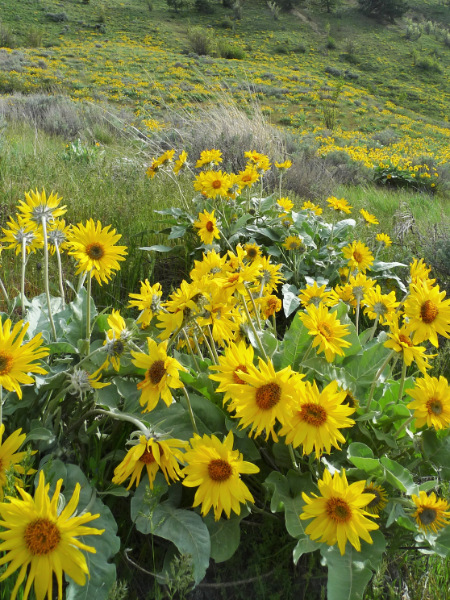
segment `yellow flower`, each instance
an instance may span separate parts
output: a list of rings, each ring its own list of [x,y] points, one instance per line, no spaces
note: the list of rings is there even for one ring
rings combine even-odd
[[[416,506],[416,510],[412,515],[416,520],[419,529],[427,533],[436,532],[441,529],[450,524],[450,517],[449,504],[446,500],[437,498],[434,492],[427,496],[426,491],[420,491],[418,496],[413,494],[411,497]]]
[[[109,382],[104,383],[100,382],[101,376],[101,372],[104,366],[103,364],[99,369],[92,374],[89,374],[85,369],[74,368],[73,372],[68,375],[70,382],[69,392],[82,398],[83,398],[85,394],[89,393],[96,389],[101,389],[109,385]]]
[[[257,298],[255,300],[256,305],[261,309],[263,318],[268,319],[277,312],[281,310],[282,306],[282,302],[277,296],[273,295],[264,295],[263,297]]]
[[[408,404],[406,408],[414,409],[414,415],[416,427],[421,427],[425,425],[429,427],[433,427],[437,430],[442,429],[446,429],[450,424],[450,388],[447,379],[441,375],[438,379],[425,374],[423,378],[416,379],[414,388],[406,390],[406,393],[412,397],[413,401]]]
[[[140,405],[144,407],[143,412],[151,412],[155,407],[161,397],[168,407],[173,403],[171,389],[183,388],[183,384],[179,378],[179,371],[186,371],[186,369],[175,359],[167,355],[167,342],[162,342],[158,345],[153,339],[147,337],[148,354],[141,353],[132,351],[133,363],[137,367],[146,371],[144,380],[137,384],[137,388],[142,391],[140,399]]]
[[[111,329],[106,332],[106,339],[103,343],[107,353],[107,358],[101,369],[107,368],[110,363],[116,371],[120,371],[120,359],[126,349],[131,333],[127,328],[124,320],[119,311],[113,309],[111,315],[108,317],[107,322]]]
[[[110,226],[103,228],[98,220],[96,225],[92,218],[84,225],[81,223],[73,227],[68,241],[71,247],[69,254],[73,256],[78,264],[77,274],[84,272],[90,273],[91,278],[95,277],[101,286],[103,282],[107,282],[111,277],[112,271],[120,269],[119,261],[125,260],[124,255],[127,254],[125,246],[116,246],[115,244],[122,236],[116,233],[115,229],[110,230]]]
[[[66,206],[59,206],[62,198],[52,192],[48,198],[47,197],[44,188],[40,194],[40,192],[31,190],[25,193],[25,201],[21,200],[19,203],[18,208],[24,217],[38,225],[42,225],[43,218],[48,223],[58,217],[62,216],[66,211]]]
[[[0,565],[10,564],[0,578],[2,582],[20,568],[10,600],[15,600],[19,589],[26,578],[28,567],[30,568],[22,599],[27,600],[33,582],[36,600],[44,600],[46,595],[49,600],[55,597],[53,593],[53,579],[55,575],[58,589],[57,596],[58,600],[63,600],[63,572],[67,573],[78,585],[83,586],[89,573],[85,556],[80,550],[92,553],[96,552],[95,548],[88,546],[77,538],[89,535],[100,535],[105,531],[86,526],[87,523],[99,517],[88,512],[74,516],[79,500],[81,486],[77,482],[71,499],[60,512],[59,498],[63,480],[59,478],[51,500],[49,496],[50,483],[46,484],[43,470],[39,475],[39,482],[34,498],[18,486],[17,490],[22,498],[8,497],[9,502],[0,503],[0,541],[0,552],[6,552],[0,559]]]
[[[194,184],[194,189],[201,192],[205,197],[215,199],[218,195],[223,197],[227,195],[232,184],[230,177],[227,173],[220,171],[209,171],[205,173],[203,171],[197,175]]]
[[[247,365],[247,374],[240,370],[238,376],[244,383],[230,388],[230,395],[232,400],[228,408],[230,412],[235,410],[235,417],[240,419],[239,426],[243,428],[251,426],[250,435],[258,436],[265,430],[267,440],[270,434],[276,442],[277,436],[274,430],[277,421],[284,425],[292,416],[292,406],[296,401],[299,391],[299,387],[303,385],[302,376],[292,371],[291,366],[276,372],[270,359],[266,362],[260,357],[259,362],[259,369],[250,364]]]
[[[214,216],[214,210],[210,213],[205,210],[203,213],[199,213],[198,220],[194,222],[194,227],[198,229],[198,234],[200,238],[205,245],[209,245],[212,244],[214,239],[220,239],[220,234],[216,224],[218,222]]]
[[[291,211],[294,206],[294,203],[287,198],[285,197],[284,197],[277,200],[277,207],[283,211],[280,216],[282,217],[286,215]]]
[[[325,469],[322,480],[317,481],[321,496],[314,494],[310,497],[303,492],[302,495],[305,505],[300,517],[301,520],[314,519],[305,529],[306,534],[314,540],[325,543],[331,546],[337,543],[341,554],[344,556],[347,539],[357,551],[361,551],[360,537],[371,545],[373,541],[368,531],[376,530],[379,526],[366,517],[373,516],[364,509],[375,496],[371,493],[363,493],[366,486],[366,481],[358,481],[349,485],[344,470],[341,475],[337,470],[332,478],[329,470]]]
[[[450,299],[444,300],[446,295],[445,291],[440,292],[439,286],[432,287],[427,281],[422,281],[415,284],[411,284],[410,289],[410,294],[405,302],[404,309],[405,314],[408,319],[409,325],[414,334],[414,343],[418,344],[423,341],[429,340],[436,347],[438,347],[438,334],[446,338],[450,338]]]
[[[422,257],[420,260],[414,259],[410,266],[410,270],[411,284],[417,284],[423,281],[427,280],[427,285],[431,287],[436,281],[435,279],[430,279],[429,274],[432,268],[427,266]]]
[[[246,253],[246,258],[251,262],[260,258],[262,255],[261,247],[255,243],[249,243],[245,244],[244,249]]]
[[[228,302],[229,293],[221,287],[214,286],[209,294],[209,298],[204,305],[204,314],[199,317],[197,322],[201,328],[211,326],[213,338],[220,346],[223,346],[234,338],[235,332],[239,326],[239,314],[234,305]]]
[[[392,317],[400,303],[396,301],[395,291],[393,291],[388,294],[382,294],[380,286],[376,284],[375,288],[370,288],[365,291],[362,304],[365,306],[364,313],[368,315],[370,319],[374,320],[378,318],[381,325]]]
[[[388,234],[382,233],[380,233],[376,235],[376,240],[381,243],[384,243],[385,246],[388,247],[392,245],[392,241]]]
[[[270,257],[262,257],[258,263],[259,269],[256,279],[259,284],[254,291],[258,292],[262,289],[264,294],[271,294],[284,279],[284,277],[281,272],[282,264],[275,265],[270,263]]]
[[[323,213],[323,209],[317,205],[310,201],[305,201],[302,206],[303,211],[304,210],[310,210],[318,216],[319,216]]]
[[[347,201],[344,199],[338,199],[335,197],[331,197],[326,200],[330,208],[332,208],[337,211],[341,211],[347,214],[350,214],[353,207],[349,205]]]
[[[69,248],[68,238],[71,230],[70,225],[66,226],[65,219],[55,219],[49,224],[48,229],[48,240],[49,252],[53,255],[56,251],[57,247],[60,252]]]
[[[252,166],[247,166],[244,171],[240,171],[237,177],[237,183],[240,188],[251,187],[259,178],[259,174],[257,170]]]
[[[3,500],[4,494],[3,489],[7,481],[6,472],[12,468],[17,471],[23,473],[23,467],[21,467],[20,463],[26,455],[26,452],[16,452],[26,439],[26,434],[21,433],[22,429],[19,429],[14,432],[2,442],[3,435],[5,431],[5,426],[2,422],[0,426],[0,500]]]
[[[303,454],[311,454],[314,449],[318,459],[324,450],[329,454],[332,446],[339,448],[338,442],[344,443],[345,439],[339,429],[353,426],[355,421],[347,417],[356,410],[344,403],[347,395],[347,391],[338,391],[338,381],[333,381],[319,393],[315,380],[313,383],[306,382],[305,386],[299,388],[299,394],[297,398],[293,417],[279,430],[279,435],[286,436],[285,443],[290,444],[294,447],[303,446]]]
[[[368,494],[373,494],[374,498],[369,502],[365,508],[369,513],[377,515],[380,514],[387,504],[388,498],[386,491],[381,485],[376,485],[372,482],[364,487],[363,493]]]
[[[175,162],[173,170],[174,174],[178,175],[186,166],[187,164],[187,159],[188,155],[187,155],[186,151],[183,150],[179,155],[178,159]]]
[[[28,341],[24,343],[24,338],[30,323],[24,323],[22,320],[15,324],[11,332],[11,320],[7,319],[0,327],[0,385],[9,391],[15,391],[20,399],[22,398],[22,392],[20,384],[30,384],[34,383],[34,378],[30,376],[30,373],[44,374],[48,373],[45,369],[39,366],[36,362],[49,354],[49,349],[42,346],[42,333],[38,334]]]
[[[281,163],[275,162],[275,167],[282,171],[289,169],[292,165],[292,161],[288,160],[285,161]]]
[[[195,281],[189,284],[184,279],[178,288],[163,305],[167,312],[158,312],[158,319],[159,321],[156,326],[165,330],[158,335],[161,339],[165,340],[184,323],[188,323],[192,318],[201,314],[205,298],[199,286],[199,282]]]
[[[242,454],[237,450],[233,450],[234,437],[230,430],[223,443],[215,435],[199,437],[196,433],[190,441],[192,449],[188,449],[184,456],[184,460],[187,464],[183,471],[185,477],[182,482],[186,487],[198,487],[194,499],[193,507],[201,505],[201,512],[204,517],[213,508],[216,522],[220,518],[223,511],[229,519],[232,510],[239,515],[241,511],[241,504],[247,502],[254,502],[254,498],[241,478],[241,474],[251,474],[259,472],[259,468],[255,465],[243,460]]]
[[[201,152],[200,157],[195,166],[195,168],[200,168],[205,165],[209,165],[211,164],[216,165],[222,162],[222,152],[219,150],[214,149],[210,150],[206,150]]]
[[[317,308],[321,302],[326,303],[330,292],[326,291],[326,285],[318,286],[316,281],[314,281],[313,285],[308,285],[305,289],[301,290],[298,296],[304,308],[310,304],[314,304]]]
[[[313,303],[308,305],[305,313],[298,315],[305,326],[309,331],[309,335],[314,336],[313,344],[312,348],[318,347],[317,353],[324,352],[327,361],[332,362],[337,354],[343,357],[344,353],[343,349],[351,346],[349,341],[342,339],[350,333],[347,325],[342,325],[335,313],[329,311],[322,302],[317,308]]]
[[[147,439],[144,435],[140,435],[138,444],[133,445],[127,453],[123,461],[115,468],[112,482],[119,485],[126,481],[131,475],[131,479],[127,489],[131,488],[134,483],[137,487],[140,481],[143,469],[145,466],[148,476],[150,489],[153,489],[156,474],[160,469],[169,485],[171,481],[178,481],[183,475],[181,471],[179,463],[184,461],[184,455],[179,448],[186,448],[188,443],[184,441],[176,439],[156,439],[152,437]]]
[[[198,282],[207,280],[207,281],[224,278],[226,273],[226,268],[225,264],[226,260],[226,256],[220,257],[222,256],[213,249],[203,254],[202,261],[194,260],[194,268],[190,271],[190,276],[193,282]]]
[[[137,307],[141,312],[136,322],[141,325],[144,329],[148,327],[154,315],[158,313],[160,309],[160,301],[162,294],[161,284],[157,283],[152,286],[147,278],[144,282],[141,281],[140,294],[129,294],[129,298],[134,299],[129,302],[128,307]]]
[[[390,339],[384,343],[385,347],[390,348],[401,354],[406,365],[409,366],[414,360],[421,372],[425,374],[427,369],[430,368],[428,361],[434,355],[425,355],[425,347],[415,346],[411,339],[411,328],[407,325],[399,326],[397,318],[392,318],[392,320],[388,321],[390,328],[390,332],[388,332],[388,336]]]
[[[369,248],[363,243],[359,241],[353,241],[352,243],[342,249],[343,255],[348,261],[348,265],[351,270],[355,270],[356,269],[364,273],[371,267],[374,261],[374,258]]]
[[[237,384],[245,385],[245,381],[240,378],[240,372],[248,373],[248,367],[253,364],[254,351],[252,346],[248,346],[242,339],[238,344],[232,342],[225,349],[224,355],[219,356],[219,364],[210,366],[210,370],[217,370],[219,373],[208,375],[211,380],[219,382],[216,392],[224,392],[224,403],[231,398],[230,389]]]
[[[255,151],[244,152],[244,156],[249,159],[249,165],[262,172],[266,171],[270,168],[271,164],[267,156],[263,154],[259,153]]]
[[[17,215],[17,223],[11,216],[7,224],[9,229],[2,228],[2,230],[5,235],[0,241],[10,245],[5,246],[5,249],[14,249],[16,254],[19,255],[24,247],[27,254],[43,247],[44,243],[43,237],[35,223],[27,219],[21,215]]]
[[[285,240],[283,244],[282,243],[283,247],[290,251],[294,251],[299,249],[301,248],[303,244],[303,239],[299,236],[288,236]]]
[[[376,225],[380,224],[376,217],[364,209],[361,209],[360,212],[368,226],[372,225],[372,224]]]

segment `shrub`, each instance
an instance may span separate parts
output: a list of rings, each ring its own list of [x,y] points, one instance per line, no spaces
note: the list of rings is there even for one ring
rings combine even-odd
[[[423,71],[439,73],[442,73],[443,70],[441,65],[436,58],[426,56],[418,58],[415,62],[415,66]]]
[[[392,22],[397,18],[401,17],[409,9],[406,0],[358,0],[361,11],[368,16],[384,21]]]
[[[372,139],[378,142],[383,146],[388,146],[394,144],[398,142],[400,138],[398,132],[394,131],[393,129],[387,128],[372,135]]]
[[[67,15],[65,12],[53,13],[48,12],[45,16],[50,20],[56,22],[64,22],[69,20]]]
[[[201,14],[209,14],[213,13],[215,9],[213,5],[208,1],[210,0],[194,0],[194,7],[197,12]]]
[[[325,72],[336,77],[341,77],[342,75],[342,71],[335,67],[331,66],[326,66],[324,70],[325,70]]]
[[[219,40],[217,45],[217,49],[218,55],[222,58],[228,59],[243,60],[246,55],[242,48],[238,46],[230,44],[227,40]]]
[[[234,25],[234,24],[231,18],[229,17],[224,17],[217,25],[217,27],[224,29],[233,29]]]
[[[0,48],[14,48],[16,44],[15,37],[11,31],[8,27],[0,23]]]
[[[43,39],[44,35],[44,31],[38,27],[32,26],[26,31],[26,46],[32,48],[37,48],[42,46]]]
[[[326,48],[331,49],[335,49],[336,47],[336,42],[334,38],[330,36],[327,37]]]
[[[191,50],[199,55],[211,55],[213,51],[215,46],[212,34],[210,30],[205,29],[201,27],[193,27],[188,30],[188,38]]]

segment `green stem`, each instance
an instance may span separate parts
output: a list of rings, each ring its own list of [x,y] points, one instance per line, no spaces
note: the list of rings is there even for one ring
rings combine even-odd
[[[370,336],[368,341],[370,341],[372,340],[374,336],[378,325],[379,319],[379,315],[377,315],[375,319],[374,324],[371,331]]]
[[[298,464],[295,458],[295,456],[292,444],[288,444],[288,449],[292,464],[295,470],[296,469],[297,471],[298,467]]]
[[[195,367],[197,371],[198,374],[200,370],[195,355],[192,351],[189,338],[184,328],[182,331],[187,345],[188,351],[192,357],[194,362]]]
[[[268,357],[263,346],[259,336],[255,328],[254,324],[252,320],[246,304],[245,299],[242,294],[240,296],[249,325],[253,332],[258,345],[262,355],[266,361],[268,361]]]
[[[52,313],[49,286],[49,271],[48,248],[48,244],[47,227],[46,218],[43,216],[41,220],[42,222],[43,233],[44,241],[44,285],[47,302],[48,312],[49,319],[51,327],[54,340],[55,342],[57,339],[57,335]]]
[[[190,400],[189,395],[185,387],[183,385],[183,391],[187,402],[189,414],[194,432],[198,434],[199,434],[191,404]]]
[[[62,308],[66,307],[65,306],[65,295],[63,281],[62,264],[61,260],[61,256],[59,247],[58,242],[55,241],[56,254],[57,258],[58,267],[59,283],[60,292],[62,304]]]
[[[151,435],[149,429],[138,420],[132,416],[105,410],[101,409],[96,409],[95,412],[99,414],[103,414],[111,417],[117,420],[126,421],[132,423],[145,434],[147,438]]]
[[[26,241],[24,237],[22,240],[22,256],[21,285],[21,300],[22,316],[22,320],[25,316],[25,273],[27,261],[26,260]]]
[[[401,434],[412,421],[414,418],[414,414],[413,414],[403,423],[397,431],[395,435],[396,440],[397,439],[399,438]]]
[[[366,407],[365,412],[369,412],[375,389],[377,382],[383,371],[395,353],[395,350],[392,350],[386,358],[382,365],[377,372],[371,386],[369,396]]]
[[[250,290],[246,285],[245,287],[246,289],[252,304],[255,315],[259,330],[262,331],[261,320],[260,322],[259,313],[257,307],[252,294]],[[263,285],[262,283],[262,287],[263,289]]]
[[[2,424],[2,418],[3,400],[3,387],[0,383],[0,427]]]
[[[3,282],[1,278],[0,279],[0,289],[5,299],[8,309],[9,311],[10,301],[10,300]]]
[[[192,328],[192,334],[194,341],[197,353],[201,360],[203,360],[203,355],[200,348],[197,336],[194,330]]]
[[[87,350],[87,354],[91,353],[90,352],[90,332],[91,310],[91,302],[92,280],[90,274],[88,274],[87,286],[86,295],[86,332]]]
[[[407,366],[405,362],[406,361],[403,361],[401,377],[400,383],[399,392],[397,403],[400,403],[402,399],[403,395],[405,381],[406,375]]]
[[[356,322],[356,334],[358,337],[359,333],[359,322],[360,304],[360,300],[358,297],[356,307],[356,314],[355,318]]]
[[[199,325],[196,322],[195,324],[198,329],[203,336],[204,342],[207,348],[212,361],[214,364],[218,364],[218,361],[216,361],[213,351],[207,337],[201,329]]]
[[[212,351],[215,359],[216,364],[219,364],[219,358],[217,352],[215,343],[209,323],[206,327],[211,344]]]

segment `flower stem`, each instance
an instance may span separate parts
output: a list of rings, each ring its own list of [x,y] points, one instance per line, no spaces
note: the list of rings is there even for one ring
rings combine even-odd
[[[92,280],[90,274],[88,274],[87,282],[86,299],[86,332],[87,350],[87,354],[91,353],[90,352],[90,332],[91,310],[91,302]]]
[[[252,330],[262,355],[267,362],[268,358],[268,357],[263,346],[260,338],[255,328],[254,324],[252,320],[246,304],[245,299],[241,293],[241,299],[246,315],[249,325]]]
[[[0,279],[0,289],[5,299],[8,309],[9,311],[10,300],[7,292],[3,282],[1,278]]]
[[[400,435],[412,421],[414,418],[414,414],[413,414],[400,426],[395,435],[395,439],[397,439],[401,436]]]
[[[296,469],[297,471],[298,467],[298,464],[295,458],[295,456],[292,444],[288,444],[288,449],[292,464],[295,470]]]
[[[44,242],[44,285],[47,302],[48,314],[53,336],[55,342],[57,339],[57,335],[52,313],[49,286],[49,269],[48,250],[48,246],[47,225],[46,218],[42,215],[42,223]]]
[[[187,403],[189,414],[194,432],[198,434],[199,434],[199,432],[196,423],[194,414],[192,408],[189,395],[185,387],[183,385],[183,390]]]
[[[360,304],[360,300],[361,299],[357,298],[356,311],[355,322],[356,320],[356,334],[358,337],[359,333],[359,322]]]
[[[395,350],[392,350],[386,358],[382,365],[377,372],[371,386],[369,396],[366,407],[365,412],[369,412],[375,389],[377,382],[383,371],[395,353]]]
[[[206,327],[211,344],[211,348],[213,353],[216,364],[219,364],[219,358],[217,352],[215,343],[209,323]]]
[[[59,282],[60,292],[62,304],[62,308],[66,307],[65,306],[65,295],[63,281],[62,264],[61,260],[61,256],[58,242],[55,242],[56,252],[58,267]]]
[[[148,437],[150,433],[149,429],[138,420],[130,415],[126,415],[122,413],[103,410],[104,409],[96,409],[95,412],[101,414],[109,416],[117,420],[127,421],[132,423],[139,429]]]
[[[406,375],[407,366],[405,362],[406,361],[403,361],[401,377],[400,383],[399,392],[397,403],[400,403],[402,399],[403,395],[405,381]]]
[[[22,318],[26,317],[25,316],[25,273],[27,261],[26,258],[26,242],[25,237],[22,240],[22,255],[21,286],[21,300]]]
[[[187,346],[188,350],[194,362],[195,367],[197,371],[198,374],[200,370],[198,363],[196,359],[195,355],[192,350],[189,338],[185,330],[185,329],[182,330]]]
[[[374,336],[378,325],[379,319],[379,315],[377,315],[375,319],[374,324],[371,331],[368,342],[372,340]]]
[[[2,424],[2,418],[3,400],[3,387],[0,383],[0,427]]]

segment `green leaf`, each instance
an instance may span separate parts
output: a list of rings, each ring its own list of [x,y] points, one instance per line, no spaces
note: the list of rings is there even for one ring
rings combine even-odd
[[[139,250],[149,251],[153,251],[161,253],[167,253],[173,250],[175,248],[172,246],[160,245],[156,244],[158,245],[153,245],[149,247],[140,247]]]
[[[280,367],[283,368],[289,365],[295,370],[297,370],[307,346],[311,343],[311,337],[308,333],[308,329],[304,326],[300,318],[296,315],[293,320],[289,329],[285,334]]]
[[[384,347],[382,343],[377,340],[373,340],[365,346],[361,352],[343,361],[343,365],[348,372],[357,380],[359,385],[367,386],[371,384],[377,371],[382,365],[384,361],[390,352],[390,349]]]
[[[55,436],[53,432],[43,427],[36,427],[30,431],[27,435],[27,441],[37,440],[51,442],[55,441]]]
[[[373,545],[361,540],[361,552],[356,551],[347,541],[345,553],[342,557],[337,546],[326,546],[322,543],[321,553],[328,568],[327,600],[362,600],[366,586],[380,563],[386,546],[385,539],[381,532],[375,531],[369,533],[373,540]]]
[[[176,225],[171,228],[171,231],[168,237],[168,239],[176,239],[182,237],[186,234],[187,228],[188,227],[184,226]]]
[[[450,438],[447,434],[444,438],[439,437],[435,431],[429,429],[423,432],[422,436],[423,444],[423,450],[426,458],[435,465],[444,467],[448,467],[450,464]]]
[[[450,527],[447,526],[446,528],[442,530],[435,540],[433,546],[436,552],[442,557],[450,557]]]
[[[382,471],[379,459],[374,458],[372,450],[367,445],[357,442],[349,444],[348,451],[348,458],[350,462],[367,473],[375,474],[378,471],[380,475]]]
[[[283,308],[285,316],[288,317],[300,306],[300,301],[298,297],[298,289],[296,286],[289,284],[285,284],[282,286],[283,304]]]
[[[211,558],[217,563],[223,562],[230,559],[236,551],[240,542],[240,522],[248,513],[248,509],[244,508],[239,516],[232,513],[231,519],[220,519],[215,522],[213,514],[208,514],[204,519],[210,535],[211,545]]]
[[[385,470],[385,476],[387,481],[396,488],[403,492],[410,494],[418,494],[418,487],[414,482],[412,475],[406,468],[402,467],[399,463],[385,456],[379,459]]]

